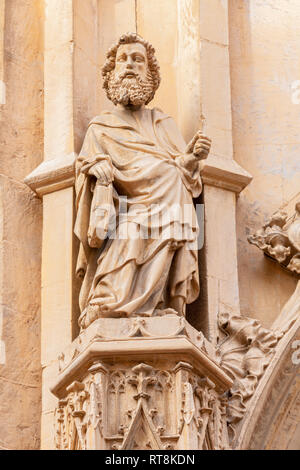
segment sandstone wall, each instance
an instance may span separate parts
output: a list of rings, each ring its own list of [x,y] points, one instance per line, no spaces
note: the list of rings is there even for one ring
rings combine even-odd
[[[3,77],[6,88],[6,103],[0,106],[0,303],[0,335],[1,345],[0,370],[0,449],[38,449],[40,440],[41,377],[40,354],[40,283],[42,208],[41,202],[22,181],[26,175],[42,161],[43,147],[43,2],[39,0],[5,0],[5,15]]]
[[[300,147],[299,130],[300,106],[296,104],[292,85],[300,78],[299,62],[300,50],[299,34],[300,4],[298,0],[235,0],[229,2],[231,75],[234,155],[239,164],[251,173],[254,178],[252,182],[239,197],[237,213],[238,248],[240,291],[242,313],[260,319],[266,326],[270,326],[295,288],[296,280],[290,273],[284,272],[280,266],[265,258],[257,248],[248,244],[247,236],[262,226],[263,222],[278,209],[285,205],[299,193],[300,185]]]

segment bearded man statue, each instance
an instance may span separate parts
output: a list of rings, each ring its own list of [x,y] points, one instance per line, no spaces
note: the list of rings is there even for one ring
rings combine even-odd
[[[109,50],[102,72],[107,96],[116,106],[112,112],[104,112],[92,120],[88,128],[81,152],[76,161],[76,203],[77,213],[75,232],[81,243],[77,263],[77,273],[82,279],[82,283],[79,302],[81,311],[79,323],[82,330],[98,318],[145,317],[169,314],[185,315],[186,305],[196,300],[199,294],[197,247],[198,227],[193,198],[198,197],[202,189],[200,173],[203,162],[210,150],[211,141],[199,131],[187,146],[173,119],[157,108],[151,109],[147,108],[160,84],[159,66],[152,46],[137,34],[129,33],[122,36],[116,45]]]

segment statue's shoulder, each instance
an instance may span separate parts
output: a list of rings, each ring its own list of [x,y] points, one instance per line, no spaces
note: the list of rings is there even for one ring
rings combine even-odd
[[[89,123],[89,127],[95,125],[107,125],[116,119],[116,114],[111,111],[105,111],[107,110],[103,111],[98,115],[95,116]]]
[[[151,109],[151,112],[154,118],[154,120],[158,121],[161,120],[172,119],[172,117],[165,113],[159,108],[157,107],[155,107]]]
[[[173,117],[165,113],[159,108],[156,107],[151,110],[152,114],[152,118],[153,122],[157,125],[161,125],[163,128],[169,132],[174,132],[175,129],[177,133],[177,125]]]
[[[157,107],[156,107],[151,110],[152,115],[152,119],[154,123],[158,124],[162,123],[163,126],[167,126],[167,127],[171,126],[172,127],[177,126],[173,117],[167,114],[159,108]]]
[[[132,127],[132,123],[126,119],[126,116],[123,116],[118,113],[116,109],[111,111],[103,111],[103,112],[92,119],[89,125],[89,127],[101,127],[117,129],[120,128],[127,129],[131,129]]]

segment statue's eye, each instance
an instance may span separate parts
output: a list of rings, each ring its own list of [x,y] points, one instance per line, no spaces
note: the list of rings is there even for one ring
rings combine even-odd
[[[117,58],[118,63],[119,62],[123,62],[126,61],[126,56],[124,55],[120,56]]]
[[[135,59],[135,61],[141,63],[145,61],[143,57],[141,56],[136,56]]]

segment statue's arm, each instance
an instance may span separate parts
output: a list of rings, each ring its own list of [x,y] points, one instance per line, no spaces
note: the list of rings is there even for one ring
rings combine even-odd
[[[97,183],[106,186],[110,185],[113,181],[114,177],[113,170],[113,166],[110,158],[106,155],[101,155],[99,161],[98,161],[93,165],[89,168],[88,173],[90,176],[94,176],[97,180]]]
[[[168,137],[168,142],[171,142],[173,146],[177,151],[179,155],[176,158],[177,164],[192,176],[199,177],[199,173],[204,165],[204,161],[208,156],[211,146],[211,139],[206,136],[202,131],[198,131],[187,146],[173,118],[169,117],[162,121],[162,126]]]
[[[171,145],[174,150],[174,158],[184,183],[187,188],[191,193],[194,198],[200,195],[202,188],[200,173],[204,165],[204,161],[207,157],[211,146],[211,140],[200,131],[199,130],[187,146],[174,120],[170,117],[161,121],[160,125],[166,136],[166,142]]]
[[[95,125],[91,125],[87,131],[81,151],[77,159],[76,166],[76,174],[94,176],[99,183],[106,186],[112,183],[113,179],[113,165],[110,157],[106,152],[101,141],[101,132]]]
[[[76,202],[77,214],[75,226],[75,232],[82,244],[85,251],[91,248],[99,248],[102,244],[108,229],[109,221],[113,206],[112,194],[113,168],[111,159],[101,141],[102,129],[92,125],[88,128],[81,151],[76,161]]]
[[[185,154],[181,158],[182,165],[188,170],[192,172],[201,170],[204,165],[204,161],[208,156],[211,146],[211,139],[206,136],[199,130],[197,133],[189,143],[186,148]]]

